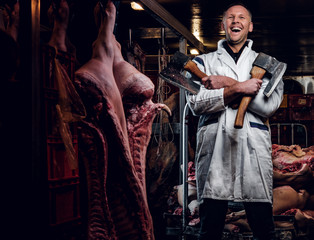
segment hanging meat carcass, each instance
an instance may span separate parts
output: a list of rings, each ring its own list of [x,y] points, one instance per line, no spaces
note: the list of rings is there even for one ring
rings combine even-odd
[[[101,15],[99,33],[97,38],[93,44],[93,53],[92,58],[76,72],[75,81],[78,91],[86,107],[87,115],[80,125],[79,138],[79,147],[85,170],[87,182],[88,224],[88,239],[141,239],[145,240],[154,239],[152,219],[148,207],[145,182],[145,158],[147,145],[150,138],[152,122],[158,111],[165,107],[163,104],[155,104],[151,101],[154,91],[154,86],[151,80],[137,70],[123,59],[120,47],[113,34],[116,10],[112,2],[108,1],[107,7],[102,9],[99,3],[95,8],[95,16]]]
[[[145,53],[138,43],[130,41],[128,44],[128,47],[125,54],[125,58],[127,61],[128,62],[139,71],[143,73],[144,73],[145,69],[145,65],[146,57]]]

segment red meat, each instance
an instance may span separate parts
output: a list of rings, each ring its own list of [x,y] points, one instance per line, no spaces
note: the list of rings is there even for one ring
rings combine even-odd
[[[293,145],[289,146],[273,144],[272,149],[272,156],[274,175],[274,186],[290,185],[296,189],[306,188],[307,186],[311,187],[310,186],[313,180],[313,171],[314,161],[313,146],[306,148],[302,148],[298,145]]]

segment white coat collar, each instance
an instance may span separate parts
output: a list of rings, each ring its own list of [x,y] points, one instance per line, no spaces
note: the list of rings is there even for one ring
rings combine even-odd
[[[226,39],[222,39],[218,41],[217,45],[217,50],[218,58],[222,61],[232,69],[236,75],[238,75],[237,73],[238,67],[235,62],[224,47],[223,46],[223,42],[227,40]],[[248,44],[243,51],[238,61],[239,62],[241,58],[242,58],[251,50],[253,43],[253,41],[249,39],[247,40]]]
[[[227,39],[222,39],[218,41],[217,46],[217,53],[219,54],[223,54],[224,51],[226,51],[224,47],[223,46],[223,42],[227,41],[225,40]],[[249,39],[247,39],[248,42],[248,46],[246,46],[250,49],[251,49],[253,44],[253,40]]]

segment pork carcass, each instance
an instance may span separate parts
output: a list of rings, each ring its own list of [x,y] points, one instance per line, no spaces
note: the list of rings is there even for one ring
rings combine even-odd
[[[128,48],[125,55],[126,55],[126,60],[133,66],[138,70],[143,73],[144,73],[145,67],[146,56],[144,52],[138,43],[134,42],[135,43],[132,42],[128,43]]]
[[[116,9],[112,2],[108,1],[106,8],[102,10],[99,2],[95,8],[95,16],[101,16],[98,36],[93,45],[93,51],[92,58],[75,73],[75,83],[86,108],[87,116],[80,124],[79,133],[79,147],[82,161],[84,165],[86,177],[86,188],[88,208],[87,215],[87,221],[88,239],[141,239],[145,240],[154,239],[152,218],[148,207],[145,183],[145,155],[151,132],[152,122],[155,116],[165,105],[155,104],[151,101],[154,91],[154,86],[151,80],[137,70],[123,59],[119,45],[113,34]]]
[[[241,210],[236,212],[230,211],[232,212],[227,213],[225,221],[225,230],[228,230],[228,228],[231,224],[231,226],[235,226],[238,227],[234,229],[233,232],[250,232],[251,230],[249,226],[248,222],[246,218],[246,214],[245,210]]]
[[[229,223],[226,223],[224,226],[224,231],[231,233],[236,233],[240,232],[240,229],[237,225]]]
[[[280,215],[287,215],[294,216],[294,220],[295,219],[294,225],[297,229],[298,235],[300,236],[304,236],[304,234],[307,238],[308,239],[313,239],[314,233],[314,211],[312,210],[302,210],[295,208],[294,209],[290,209]]]
[[[299,190],[297,191],[290,186],[281,186],[273,189],[273,211],[274,215],[278,215],[290,209],[291,209],[295,208],[303,210],[308,200],[310,195],[309,194],[306,190]]]
[[[307,188],[312,188],[313,182],[314,157],[313,150],[314,146],[307,148],[302,148],[298,145],[293,145],[289,146],[273,144],[272,147],[273,173],[274,173],[273,180],[274,178],[274,186],[290,185],[296,189]]]
[[[296,212],[295,217],[298,228],[298,229],[306,234],[308,234],[309,238],[309,239],[314,236],[314,211],[312,210],[303,210],[297,209]]]

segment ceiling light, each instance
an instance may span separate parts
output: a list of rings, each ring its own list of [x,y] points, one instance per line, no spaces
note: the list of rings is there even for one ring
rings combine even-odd
[[[190,54],[194,55],[198,55],[199,53],[200,52],[196,49],[191,49],[190,52]]]
[[[134,10],[144,10],[142,6],[139,4],[135,2],[131,2],[131,8]]]

